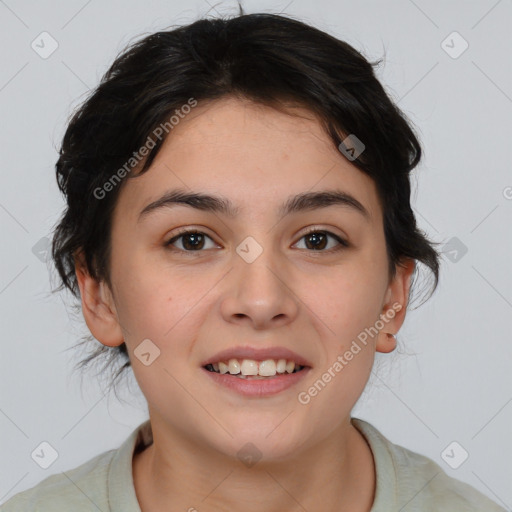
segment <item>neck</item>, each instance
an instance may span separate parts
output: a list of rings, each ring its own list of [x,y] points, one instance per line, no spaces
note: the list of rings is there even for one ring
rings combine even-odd
[[[349,419],[322,442],[305,450],[297,451],[285,460],[259,461],[253,465],[245,465],[239,460],[217,451],[199,448],[196,441],[174,432],[171,437],[168,430],[160,423],[152,420],[153,444],[133,456],[133,474],[135,489],[142,512],[162,512],[170,509],[194,512],[205,508],[217,512],[258,512],[263,509],[269,512],[314,510],[333,511],[370,512],[375,491],[375,471],[372,453],[362,434],[351,424]]]
[[[206,507],[213,512],[258,512],[263,509],[269,512],[319,510],[319,504],[324,512],[335,511],[370,512],[375,492],[375,471],[372,453],[365,439],[349,421],[320,443],[280,461],[260,461],[253,465],[244,465],[241,461],[217,452],[206,452],[189,438],[164,435],[152,421],[154,443],[133,457],[133,474],[135,489],[142,512],[156,512],[172,510],[186,510],[192,512]]]

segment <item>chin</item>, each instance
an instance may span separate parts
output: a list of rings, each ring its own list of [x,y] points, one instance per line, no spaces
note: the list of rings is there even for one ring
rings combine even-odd
[[[231,435],[230,437],[224,430],[216,440],[210,440],[216,449],[229,456],[234,456],[243,462],[244,457],[270,462],[293,458],[302,442],[302,436],[292,428],[291,422],[283,421],[287,414],[268,415],[267,419],[258,420],[255,415],[250,414],[234,422],[218,419]]]

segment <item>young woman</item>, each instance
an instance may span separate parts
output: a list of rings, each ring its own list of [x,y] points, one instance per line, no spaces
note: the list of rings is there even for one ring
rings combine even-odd
[[[134,44],[115,60],[100,84],[70,121],[56,166],[59,185],[67,200],[67,208],[54,234],[53,257],[63,283],[81,299],[83,315],[94,338],[102,343],[97,355],[115,355],[130,365],[148,403],[149,417],[118,449],[100,454],[78,468],[50,477],[2,506],[4,512],[90,510],[127,512],[220,511],[495,511],[504,510],[471,487],[448,476],[434,461],[390,442],[372,425],[350,415],[368,380],[376,352],[392,352],[406,312],[418,262],[429,267],[438,283],[439,255],[417,226],[410,202],[409,172],[421,161],[421,147],[410,126],[376,79],[371,63],[349,45],[303,23],[278,15],[254,14],[223,20],[202,20],[177,29],[155,33]]]

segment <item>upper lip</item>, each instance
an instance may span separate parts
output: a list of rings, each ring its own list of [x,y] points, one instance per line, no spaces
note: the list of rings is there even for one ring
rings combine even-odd
[[[311,363],[301,356],[289,349],[282,347],[254,348],[249,346],[238,346],[223,350],[210,357],[201,364],[201,366],[205,366],[209,364],[217,363],[220,361],[229,361],[229,359],[236,359],[240,360],[245,359],[250,359],[260,361],[271,359],[277,360],[284,359],[293,361],[301,366],[306,366],[311,367]]]

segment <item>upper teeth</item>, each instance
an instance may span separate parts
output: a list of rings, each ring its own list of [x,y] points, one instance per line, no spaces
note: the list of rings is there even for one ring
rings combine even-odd
[[[296,366],[300,369],[300,365],[295,364],[295,362],[284,359],[275,360],[269,359],[260,362],[250,359],[244,359],[240,360],[232,358],[227,362],[220,361],[212,364],[214,370],[222,374],[229,373],[233,375],[239,374],[244,375],[274,376],[277,373],[291,373],[295,371]]]

